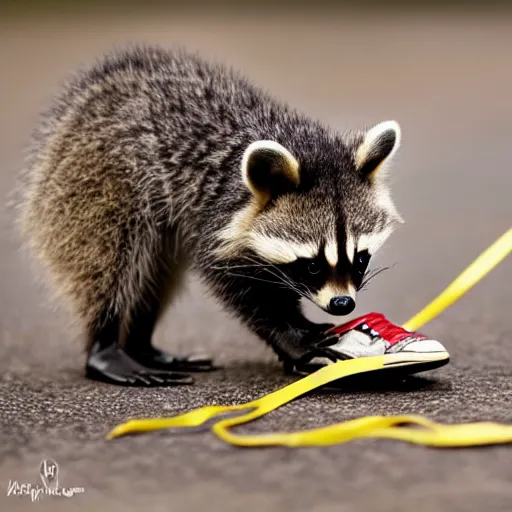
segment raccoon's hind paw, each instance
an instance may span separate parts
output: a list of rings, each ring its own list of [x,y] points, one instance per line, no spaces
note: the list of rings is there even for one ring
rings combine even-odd
[[[86,376],[90,379],[119,385],[130,386],[148,387],[159,386],[170,386],[188,384],[193,384],[193,379],[185,374],[157,370],[143,366],[132,359],[122,348],[115,344],[105,348],[96,350],[92,350],[86,365]]]
[[[209,372],[219,369],[213,363],[212,359],[206,356],[195,355],[197,356],[176,357],[151,345],[140,350],[127,352],[131,357],[140,364],[153,370],[157,370],[181,372]]]

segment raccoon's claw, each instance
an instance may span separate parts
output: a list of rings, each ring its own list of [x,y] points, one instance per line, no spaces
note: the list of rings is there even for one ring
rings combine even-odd
[[[298,374],[310,373],[320,368],[325,365],[319,364],[311,363],[312,360],[317,358],[326,359],[335,362],[344,358],[341,354],[328,348],[337,343],[339,336],[335,334],[324,334],[325,330],[319,333],[315,332],[302,338],[302,346],[301,355],[295,358],[289,357],[284,357],[281,359],[283,363],[283,367],[285,374]]]
[[[206,356],[197,356],[176,357],[166,352],[151,346],[140,351],[128,352],[129,356],[142,365],[153,370],[171,371],[180,372],[209,372],[218,369],[213,363],[212,359]]]
[[[289,360],[283,363],[284,373],[288,375],[302,375],[300,376],[308,375],[318,370],[327,364],[327,360],[334,363],[338,361],[348,359],[340,354],[327,348],[323,349],[318,349],[297,361],[291,361]],[[315,359],[325,360],[321,362],[314,362]]]
[[[303,375],[307,375],[313,373],[326,365],[328,360],[333,363],[339,361],[348,359],[349,358],[339,353],[328,348],[319,349],[306,357],[295,363],[289,371],[290,374]],[[314,362],[315,359],[325,360],[321,362]]]
[[[120,347],[116,345],[112,345],[106,348],[98,350],[92,350],[86,365],[86,376],[90,379],[113,384],[131,386],[168,386],[188,384],[194,384],[193,378],[185,374],[157,370],[145,367],[134,360]]]

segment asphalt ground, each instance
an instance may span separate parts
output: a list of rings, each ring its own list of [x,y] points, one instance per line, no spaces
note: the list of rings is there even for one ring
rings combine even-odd
[[[339,129],[395,118],[403,125],[403,143],[394,168],[394,197],[406,221],[379,255],[378,264],[391,266],[361,295],[355,314],[379,310],[397,323],[403,322],[436,296],[460,271],[512,224],[511,165],[512,16],[414,15],[409,17],[329,14],[230,17],[222,13],[121,16],[113,18],[26,19],[0,20],[0,191],[6,194],[12,189],[25,142],[38,110],[68,71],[116,45],[134,41],[181,44],[230,63],[282,98]],[[196,386],[167,389],[130,389],[90,382],[83,378],[80,333],[71,327],[65,310],[51,308],[12,232],[12,213],[5,208],[0,220],[0,510],[120,510],[184,511],[209,510],[406,511],[509,511],[512,507],[512,451],[508,446],[455,450],[430,449],[387,440],[363,440],[333,447],[301,449],[239,449],[223,444],[208,432],[180,435],[164,432],[106,442],[104,436],[113,426],[131,417],[171,415],[207,404],[246,402],[289,383],[267,348],[231,318],[222,313],[193,279],[175,308],[166,317],[156,334],[157,344],[181,354],[201,349],[212,354],[223,367],[218,373],[199,376]],[[510,257],[454,306],[423,329],[445,345],[453,358],[448,366],[399,383],[382,383],[326,392],[318,392],[286,406],[239,431],[297,430],[372,414],[416,413],[444,422],[493,421],[512,422],[512,267]],[[39,465],[47,457],[59,463],[59,485],[86,489],[71,499],[46,497],[34,505],[27,497],[7,497],[8,482],[40,484]]]

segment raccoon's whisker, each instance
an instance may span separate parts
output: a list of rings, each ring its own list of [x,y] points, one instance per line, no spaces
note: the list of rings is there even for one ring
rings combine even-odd
[[[214,270],[226,270],[242,268],[253,268],[271,266],[269,265],[261,264],[253,263],[255,264],[235,265],[216,266],[210,267],[210,268]]]
[[[375,278],[378,275],[385,271],[390,269],[392,267],[387,266],[385,267],[378,267],[370,271],[368,278],[371,279]]]
[[[267,271],[278,279],[285,287],[290,289],[294,291],[298,294],[301,295],[301,291],[297,289],[292,281],[284,275],[283,276],[279,276],[279,275],[272,272],[267,269]]]
[[[383,272],[390,269],[392,267],[378,267],[368,272],[358,289],[358,291],[361,291],[365,289],[370,281]]]
[[[261,262],[249,256],[245,256],[244,259],[251,263],[237,265],[233,265],[221,267],[212,267],[221,270],[227,270],[249,268],[260,268],[262,272],[267,272],[276,278],[278,281],[268,280],[248,275],[241,275],[227,272],[232,276],[241,277],[257,280],[274,284],[279,284],[295,292],[300,296],[305,297],[308,292],[307,290],[302,283],[295,283],[280,269],[274,264]],[[300,288],[304,286],[304,291]]]
[[[273,267],[277,269],[274,264],[270,263],[265,263],[262,261],[249,256],[245,256],[243,259],[247,261],[251,264],[256,267]]]
[[[273,264],[269,263],[265,264],[258,261],[248,256],[245,259],[252,262],[253,267],[263,267],[263,270],[268,272],[276,277],[281,280],[285,281],[290,284],[292,283],[285,274],[278,268]],[[279,275],[276,274],[269,269],[269,267],[277,271]],[[251,265],[246,265],[250,267]]]
[[[291,290],[301,296],[305,295],[298,289],[297,289],[293,282],[288,279],[287,276],[281,276],[277,274],[266,269],[270,274],[277,278],[277,280],[272,280],[260,278],[254,276],[242,275],[230,273],[230,275],[237,276],[259,281],[266,282],[278,285]]]
[[[273,284],[281,285],[287,288],[290,288],[300,294],[300,292],[294,288],[293,283],[286,278],[284,274],[281,276],[265,268],[270,274],[277,278],[277,281],[257,277],[245,274],[238,274],[231,272],[227,272],[227,274],[233,277],[240,277],[246,279],[250,279]],[[217,267],[218,269],[227,270],[239,268],[253,268],[263,266],[258,263],[253,265],[237,265],[221,267]],[[274,266],[272,265],[264,265],[267,266]]]
[[[303,292],[298,288],[297,284],[299,285],[302,283],[294,283],[284,272],[274,265],[271,266],[279,273],[277,274],[276,274],[268,269],[264,269],[276,277],[281,279],[287,284],[289,288],[296,292],[299,296],[304,296],[304,292]]]
[[[282,283],[282,281],[275,281],[266,279],[258,278],[254,276],[246,275],[242,274],[228,273],[229,276],[234,277],[239,277],[245,279],[249,279],[268,283],[273,284],[281,285],[286,283]]]
[[[239,268],[252,268],[269,267],[274,265],[270,263],[265,263],[257,260],[248,256],[244,256],[242,259],[251,263],[243,264],[233,264],[229,263],[225,265],[221,266],[213,266],[209,268],[216,270],[227,270]]]

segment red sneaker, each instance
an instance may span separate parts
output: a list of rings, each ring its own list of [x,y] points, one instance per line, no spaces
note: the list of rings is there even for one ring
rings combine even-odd
[[[326,336],[334,334],[338,336],[338,340],[334,345],[329,344],[330,352],[339,353],[341,359],[348,359],[372,356],[385,356],[386,367],[412,367],[406,369],[408,373],[414,373],[443,366],[449,362],[450,355],[441,343],[422,334],[408,331],[386,319],[384,315],[379,313],[369,313],[344,324],[334,327],[326,332]],[[330,359],[314,357],[303,369],[307,367],[309,372],[331,363]]]

